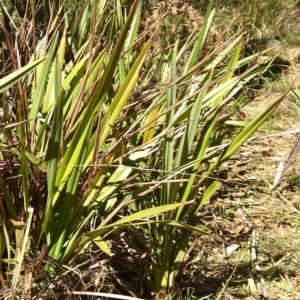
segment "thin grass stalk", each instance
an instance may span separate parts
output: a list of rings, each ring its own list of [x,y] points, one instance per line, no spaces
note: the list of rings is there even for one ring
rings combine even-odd
[[[17,286],[18,286],[19,282],[19,278],[21,274],[21,269],[23,265],[23,261],[25,256],[26,248],[28,247],[29,239],[29,235],[32,221],[33,213],[33,208],[29,206],[28,211],[28,217],[25,228],[24,236],[20,237],[22,238],[22,245],[20,251],[17,255],[16,260],[16,266],[13,274],[12,287],[13,292],[12,297],[12,299],[17,299],[17,294],[15,293],[19,290]]]

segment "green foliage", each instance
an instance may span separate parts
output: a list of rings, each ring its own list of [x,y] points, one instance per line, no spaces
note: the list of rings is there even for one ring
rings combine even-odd
[[[166,48],[156,57],[151,50],[160,30],[161,20],[148,36],[140,31],[142,12],[142,1],[135,1],[129,9],[119,1],[88,1],[82,6],[82,11],[72,26],[63,7],[50,22],[46,33],[31,41],[35,51],[26,52],[27,61],[18,60],[11,74],[0,80],[1,92],[11,93],[10,99],[3,97],[2,107],[9,106],[16,122],[1,127],[4,138],[1,144],[1,159],[7,164],[1,172],[0,187],[3,198],[0,208],[0,224],[3,229],[0,234],[0,272],[3,288],[12,287],[6,296],[11,299],[30,294],[38,277],[35,270],[26,269],[26,259],[32,255],[32,248],[42,249],[46,244],[49,262],[40,266],[53,280],[68,268],[79,267],[91,249],[100,249],[109,258],[116,254],[115,236],[122,237],[126,245],[122,254],[128,265],[135,264],[129,258],[133,251],[140,257],[147,251],[147,259],[132,268],[147,291],[157,293],[160,300],[175,292],[175,279],[181,268],[192,232],[210,235],[209,229],[197,227],[197,213],[222,184],[213,177],[214,172],[239,149],[273,112],[280,103],[281,99],[229,138],[226,122],[221,110],[229,106],[234,110],[235,97],[241,97],[243,86],[261,70],[236,76],[235,70],[240,67],[241,37],[235,37],[220,48],[213,49],[205,58],[199,61],[214,15],[214,10],[209,8],[201,31],[191,33],[181,47],[177,40],[172,47]],[[11,55],[15,56],[15,50],[10,46]]]
[[[227,28],[229,22],[233,21],[234,33],[241,31],[246,33],[246,39],[268,37],[281,36],[287,31],[291,30],[294,26],[289,23],[295,11],[295,1],[291,0],[287,1],[281,0],[222,0],[212,0],[213,5],[219,12],[216,21],[217,28]],[[201,1],[192,1],[193,5],[198,9],[203,10],[206,5]]]

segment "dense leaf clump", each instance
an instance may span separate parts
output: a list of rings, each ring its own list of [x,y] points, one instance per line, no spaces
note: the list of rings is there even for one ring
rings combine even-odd
[[[142,1],[127,2],[98,0],[75,4],[75,8],[44,1],[40,7],[26,3],[26,10],[10,11],[4,4],[3,11],[5,18],[2,26],[7,50],[1,62],[5,71],[0,81],[1,104],[0,189],[1,193],[0,216],[0,278],[2,293],[8,300],[37,296],[45,299],[57,295],[79,295],[85,292],[117,292],[117,286],[121,286],[123,292],[148,297],[155,295],[160,299],[170,299],[171,295],[181,295],[174,282],[185,261],[192,233],[197,232],[217,242],[222,240],[207,228],[199,226],[198,213],[220,187],[222,183],[213,175],[258,129],[280,104],[281,98],[250,122],[235,122],[229,118],[247,101],[244,86],[264,70],[254,63],[243,73],[236,71],[255,59],[255,55],[241,59],[242,35],[216,43],[209,48],[207,44],[215,11],[211,6],[206,8],[201,28],[188,32],[184,39],[164,40],[160,30],[165,30],[163,8],[157,12],[156,22],[146,27]],[[98,272],[102,265],[104,271],[106,279],[101,279]],[[48,20],[45,24],[41,16]]]

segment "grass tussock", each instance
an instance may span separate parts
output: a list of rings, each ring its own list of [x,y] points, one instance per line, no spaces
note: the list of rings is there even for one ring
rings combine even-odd
[[[246,55],[245,41],[265,35],[269,37],[286,34],[297,13],[297,6],[277,0],[271,4],[266,1],[229,1],[226,5],[221,1],[214,1],[209,5],[190,2],[172,1],[162,4],[155,1],[148,6],[142,1],[100,0],[59,3],[19,1],[13,4],[2,1],[1,38],[0,119],[0,286],[2,299],[108,299],[258,299],[296,299],[299,295],[298,249],[299,207],[296,195],[299,187],[298,160],[299,91],[294,84],[298,61],[265,48]],[[279,61],[290,61],[277,72]],[[227,21],[225,11],[235,14]]]

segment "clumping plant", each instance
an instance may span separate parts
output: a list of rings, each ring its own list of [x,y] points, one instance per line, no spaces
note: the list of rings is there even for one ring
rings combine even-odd
[[[181,269],[192,232],[211,236],[209,229],[197,227],[197,213],[221,186],[221,182],[213,177],[214,172],[237,151],[274,111],[280,103],[280,99],[250,122],[243,124],[229,120],[224,111],[235,112],[243,100],[243,90],[246,83],[263,71],[258,68],[239,75],[235,71],[252,58],[240,60],[241,36],[236,36],[225,44],[218,45],[199,60],[215,11],[210,7],[205,15],[203,28],[198,32],[192,32],[179,48],[179,40],[159,52],[152,47],[159,33],[162,18],[147,31],[141,29],[143,17],[143,1],[136,0],[129,6],[118,0],[88,0],[71,18],[63,6],[43,6],[51,17],[46,31],[40,34],[32,30],[30,40],[25,35],[27,26],[35,27],[34,10],[30,20],[21,22],[18,32],[24,32],[21,37],[11,35],[2,24],[11,58],[11,73],[0,79],[0,90],[2,97],[3,122],[1,128],[0,227],[0,281],[5,299],[19,299],[33,296],[50,297],[53,290],[62,295],[69,293],[80,295],[76,290],[67,291],[67,282],[59,279],[70,273],[84,282],[82,275],[91,271],[103,256],[109,264],[110,271],[125,271],[136,279],[136,288],[127,286],[124,277],[122,287],[132,295],[144,292],[143,296],[156,294],[159,299],[170,299],[171,295],[180,296],[174,280]],[[90,289],[100,293],[100,285],[89,281]],[[228,135],[228,124],[237,128],[234,135]],[[24,48],[17,48],[26,38],[29,44]]]

